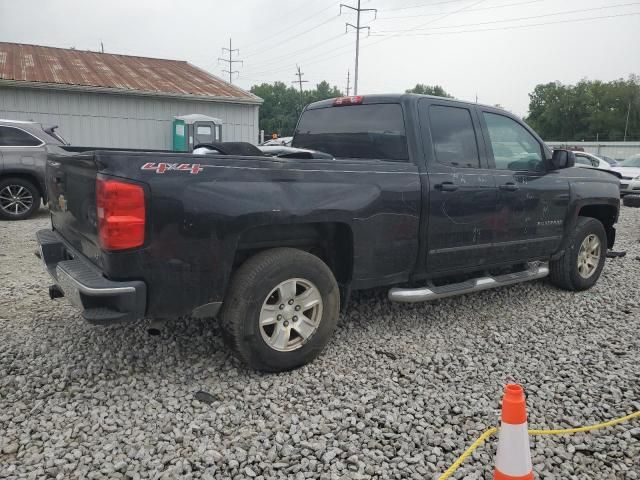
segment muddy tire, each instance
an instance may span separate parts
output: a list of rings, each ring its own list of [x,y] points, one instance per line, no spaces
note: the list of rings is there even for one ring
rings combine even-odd
[[[607,248],[607,239],[605,229],[601,222],[593,218],[585,217],[579,217],[575,227],[569,238],[568,245],[562,257],[550,262],[550,282],[560,288],[571,291],[582,291],[590,288],[597,282],[604,266]]]

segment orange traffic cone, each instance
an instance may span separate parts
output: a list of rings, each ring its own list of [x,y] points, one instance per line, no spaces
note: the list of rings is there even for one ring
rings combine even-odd
[[[515,384],[508,384],[505,389],[502,405],[501,426],[499,432],[499,438],[494,475],[494,480],[534,480],[527,428],[527,417],[524,392],[522,386]]]

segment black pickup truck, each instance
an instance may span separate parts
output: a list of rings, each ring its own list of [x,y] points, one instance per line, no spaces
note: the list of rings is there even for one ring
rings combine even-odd
[[[415,95],[375,95],[339,98],[310,104],[301,115],[290,152],[270,157],[248,144],[241,156],[222,143],[205,155],[131,151],[89,150],[53,146],[48,154],[47,176],[52,229],[37,232],[41,255],[56,284],[49,288],[51,297],[65,296],[82,310],[83,318],[94,324],[109,324],[147,317],[155,320],[187,315],[219,318],[226,338],[241,358],[254,368],[273,371],[295,368],[310,361],[322,351],[352,290],[388,286],[390,301],[418,302],[546,277],[559,288],[575,291],[591,288],[601,274],[607,248],[613,247],[619,208],[619,179],[604,170],[573,167],[573,153],[561,150],[551,151],[522,120],[500,109],[441,98]]]

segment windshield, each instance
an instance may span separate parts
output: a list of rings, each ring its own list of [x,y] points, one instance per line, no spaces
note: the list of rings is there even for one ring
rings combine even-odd
[[[640,167],[640,154],[636,155],[634,155],[625,160],[621,162],[620,162],[618,166],[623,167]]]
[[[399,104],[370,104],[320,108],[307,110],[301,116],[292,144],[293,147],[315,150],[331,154],[336,158],[361,158],[400,161],[409,160],[402,108]]]

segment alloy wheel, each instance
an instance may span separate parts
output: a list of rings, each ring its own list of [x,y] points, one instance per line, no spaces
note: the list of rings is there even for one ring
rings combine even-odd
[[[323,301],[319,289],[310,281],[299,278],[294,278],[283,281],[270,292],[263,303],[259,318],[259,327],[263,339],[272,349],[283,352],[287,352],[302,348],[316,332],[322,318]]]

